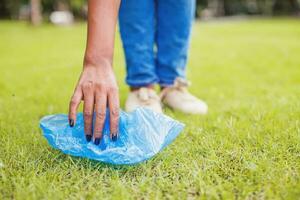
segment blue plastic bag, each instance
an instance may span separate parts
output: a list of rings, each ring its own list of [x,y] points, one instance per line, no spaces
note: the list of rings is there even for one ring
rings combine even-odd
[[[148,109],[143,108],[139,108],[130,113],[120,112],[119,129],[119,137],[117,141],[112,141],[109,137],[109,111],[107,114],[103,132],[102,140],[98,146],[93,144],[93,142],[87,142],[84,135],[84,123],[82,113],[77,114],[77,121],[75,126],[71,128],[68,123],[68,116],[63,114],[45,116],[39,123],[48,142],[53,148],[58,149],[67,154],[82,157],[113,164],[133,164],[141,162],[150,158],[162,150],[174,140],[185,126],[183,124],[165,115],[156,113]]]

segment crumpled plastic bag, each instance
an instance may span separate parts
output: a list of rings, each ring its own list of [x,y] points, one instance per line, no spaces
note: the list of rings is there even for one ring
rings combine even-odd
[[[161,151],[175,139],[184,128],[185,125],[165,115],[156,113],[148,109],[143,108],[139,108],[130,113],[126,113],[120,110],[119,131],[119,136],[117,141],[112,141],[109,136],[110,132],[109,127],[109,112],[107,112],[102,139],[98,146],[91,142],[88,143],[85,138],[84,131],[84,124],[82,112],[77,114],[77,121],[75,126],[71,128],[68,123],[68,116],[64,114],[52,115],[46,116],[41,119],[40,124],[44,135],[48,142],[53,148],[61,150],[64,153],[76,156],[83,157],[107,163],[120,165],[125,164],[135,164],[146,160],[152,157],[156,154]]]

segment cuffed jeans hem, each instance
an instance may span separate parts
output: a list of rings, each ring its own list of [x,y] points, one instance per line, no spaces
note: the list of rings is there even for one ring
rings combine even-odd
[[[158,84],[162,87],[169,87],[173,85],[173,82],[168,83],[164,82],[165,83],[160,83]]]
[[[184,76],[178,76],[172,79],[166,80],[160,80],[158,84],[162,87],[167,87],[175,85],[174,84],[174,82],[177,77],[182,77],[180,78],[186,79],[186,77]]]
[[[126,81],[127,85],[130,87],[143,87],[157,84],[158,82],[158,80],[153,80],[155,81],[142,82],[130,81]]]

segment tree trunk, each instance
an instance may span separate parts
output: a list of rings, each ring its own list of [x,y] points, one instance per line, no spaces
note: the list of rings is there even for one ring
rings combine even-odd
[[[208,3],[208,7],[213,13],[213,15],[218,17],[219,16],[223,16],[225,14],[224,7],[224,0],[209,0]]]
[[[39,0],[31,0],[31,23],[34,25],[38,25],[42,22],[41,5],[41,1]]]

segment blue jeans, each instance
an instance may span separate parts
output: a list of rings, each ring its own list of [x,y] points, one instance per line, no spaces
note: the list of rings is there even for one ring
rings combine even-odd
[[[145,86],[158,83],[162,86],[172,85],[176,77],[180,77],[185,78],[185,75],[190,34],[195,12],[195,0],[122,0],[119,15],[119,19],[120,31],[126,59],[127,74],[126,81],[129,86],[136,87]]]

